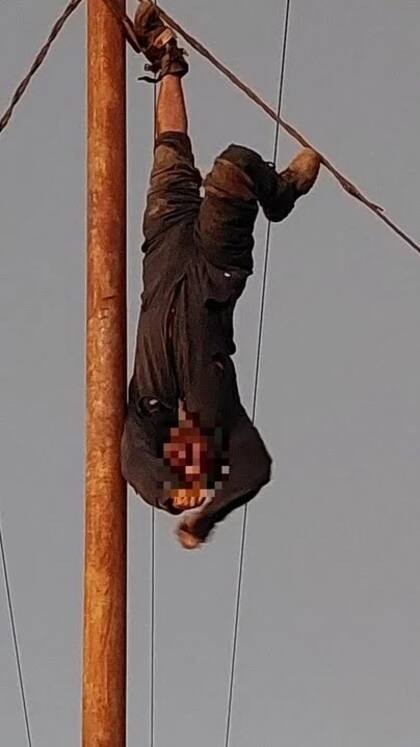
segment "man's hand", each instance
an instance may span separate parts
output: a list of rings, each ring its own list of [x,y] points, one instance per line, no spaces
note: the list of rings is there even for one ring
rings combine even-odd
[[[206,493],[201,488],[199,483],[196,487],[188,488],[181,488],[171,491],[172,506],[178,510],[189,510],[197,508],[205,502],[206,498]]]

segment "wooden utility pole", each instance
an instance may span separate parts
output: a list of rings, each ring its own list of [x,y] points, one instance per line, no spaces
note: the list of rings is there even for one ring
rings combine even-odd
[[[120,444],[126,400],[126,108],[125,39],[120,24],[102,0],[88,0],[88,54],[87,67],[88,83],[87,264],[86,416],[86,483],[83,690],[83,747],[125,747],[126,695],[126,486],[120,471]]]

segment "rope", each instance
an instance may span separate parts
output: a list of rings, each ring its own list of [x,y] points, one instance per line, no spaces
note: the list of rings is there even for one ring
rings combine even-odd
[[[231,728],[233,697],[235,678],[240,615],[243,580],[244,559],[247,533],[248,505],[244,506],[243,512],[240,545],[235,614],[228,701],[225,737],[225,747],[229,746]],[[252,421],[255,425],[258,396],[258,389],[261,358],[264,316],[265,306],[269,252],[271,233],[271,222],[267,221],[267,227],[264,258],[264,264],[261,293],[255,375],[254,382],[252,413]],[[273,154],[273,162],[277,163],[280,127],[280,115],[283,97],[287,46],[290,15],[290,0],[286,0],[286,5],[284,19],[284,27],[281,51],[280,67],[278,91],[278,101]]]
[[[348,194],[363,204],[411,247],[420,254],[420,245],[413,239],[394,221],[385,214],[382,207],[368,199],[355,184],[333,166],[329,159],[316,148],[295,128],[279,116],[260,96],[244,83],[228,68],[222,63],[205,47],[201,43],[185,30],[167,13],[159,7],[159,11],[163,20],[200,54],[210,62],[249,98],[261,108],[293,138],[301,145],[317,152],[323,165],[339,183]],[[27,75],[21,82],[13,95],[10,105],[0,120],[0,135],[8,123],[16,105],[21,99],[33,76],[44,60],[53,42],[67,19],[83,0],[71,0],[61,16],[54,25],[46,43],[36,57]],[[141,51],[138,42],[133,22],[119,5],[117,0],[103,0],[123,26],[127,40],[137,52]]]
[[[29,84],[46,57],[53,43],[67,20],[77,8],[83,0],[71,0],[61,15],[54,24],[48,37],[46,42],[42,47],[36,56],[27,74],[18,85],[12,97],[9,105],[0,120],[0,133],[4,130],[11,118],[15,108],[24,94]]]
[[[28,710],[25,692],[18,639],[13,606],[11,590],[8,573],[5,547],[3,535],[3,531],[0,518],[0,552],[5,585],[9,617],[12,635],[19,685],[23,713],[28,747],[32,747],[32,741],[29,721]]]
[[[348,194],[363,204],[416,251],[420,253],[420,245],[383,212],[383,208],[368,199],[350,180],[334,167],[332,163],[295,128],[278,115],[263,99],[241,80],[196,39],[187,32],[173,19],[164,11],[160,8],[160,13],[163,19],[202,56],[210,62],[249,98],[261,108],[283,129],[294,139],[304,147],[308,147],[317,152],[323,165],[335,178]]]
[[[188,32],[165,11],[159,6],[159,12],[163,20],[191,46],[197,52],[211,63],[249,98],[261,108],[283,129],[302,146],[310,148],[318,153],[323,165],[339,183],[348,194],[363,204],[408,244],[416,251],[420,253],[420,245],[413,239],[390,218],[386,216],[382,207],[368,199],[357,186],[338,170],[334,166],[327,157],[322,154],[315,146],[294,127],[287,122],[266,103],[260,96],[244,83],[226,66],[217,59],[210,51]],[[130,42],[135,32],[132,22],[120,7],[116,4],[116,0],[104,0],[124,25],[125,29],[130,28]]]
[[[125,12],[123,8],[119,4],[118,0],[104,0],[105,3],[110,10],[122,25],[125,31],[127,40],[135,51],[140,54],[142,51],[138,41],[136,32],[132,21]],[[154,0],[155,6],[156,4],[156,0]]]

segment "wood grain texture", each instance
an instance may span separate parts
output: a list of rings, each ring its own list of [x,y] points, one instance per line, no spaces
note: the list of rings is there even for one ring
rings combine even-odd
[[[125,39],[121,26],[102,0],[88,0],[88,40],[87,249],[86,426],[86,480],[83,693],[82,747],[123,747],[125,743],[126,697],[126,486],[120,471],[120,443],[125,411],[126,389],[126,105]]]

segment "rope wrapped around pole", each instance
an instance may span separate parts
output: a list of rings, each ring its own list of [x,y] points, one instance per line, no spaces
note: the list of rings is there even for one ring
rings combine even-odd
[[[163,20],[197,52],[213,65],[284,130],[303,147],[307,147],[317,152],[325,169],[334,177],[348,194],[364,205],[410,246],[414,250],[420,254],[420,244],[412,238],[394,221],[386,215],[382,207],[368,198],[360,189],[336,168],[327,157],[323,154],[305,137],[294,127],[275,112],[265,101],[226,66],[222,63],[202,44],[188,32],[164,10],[158,5],[158,10]],[[15,108],[25,92],[32,78],[44,60],[53,42],[67,19],[83,0],[71,0],[62,15],[55,24],[46,43],[36,57],[28,73],[19,85],[13,95],[10,105],[0,119],[0,134],[8,124]],[[122,25],[128,42],[136,52],[141,52],[133,22],[115,0],[103,0]]]
[[[258,106],[286,132],[303,147],[310,148],[318,153],[323,165],[339,183],[348,194],[364,205],[407,243],[412,248],[420,254],[420,245],[389,217],[385,213],[382,207],[365,196],[360,189],[336,168],[327,157],[318,150],[306,137],[274,111],[265,101],[226,66],[222,63],[200,42],[188,32],[164,10],[159,5],[157,8],[163,20],[199,54],[206,59]],[[134,49],[136,36],[133,23],[129,17],[119,9],[114,0],[103,0],[119,17],[127,32],[128,39]]]

